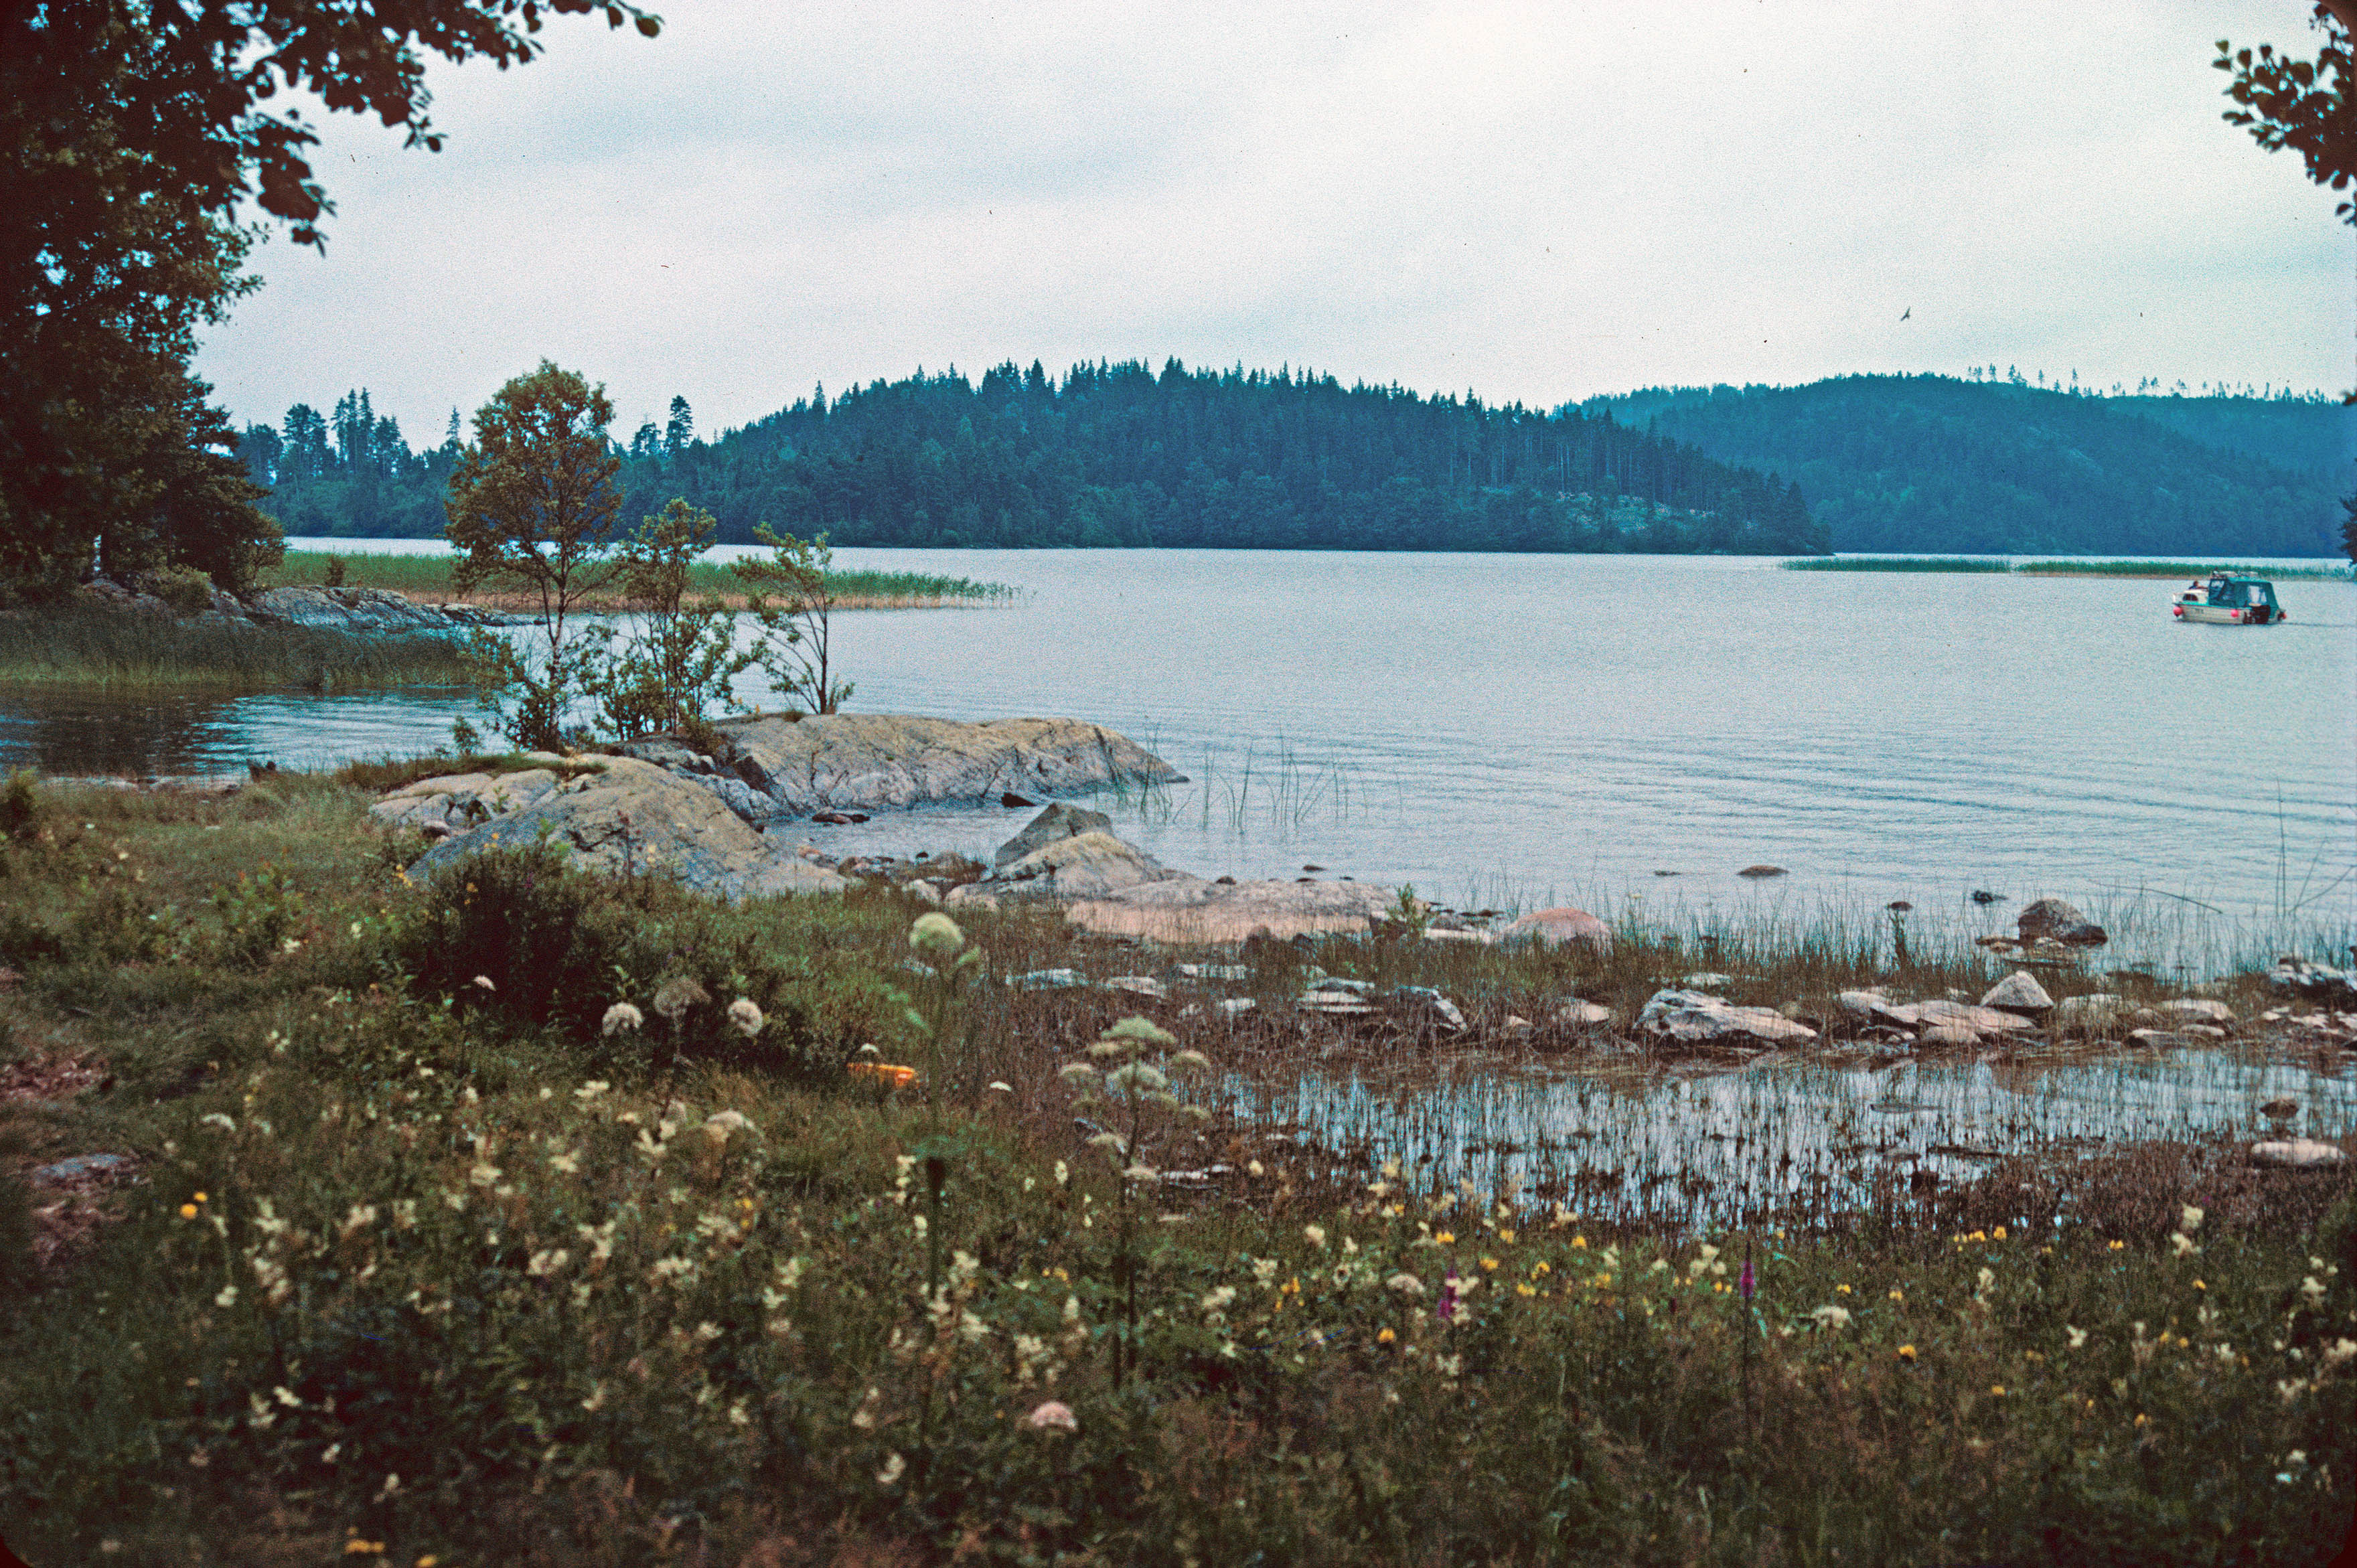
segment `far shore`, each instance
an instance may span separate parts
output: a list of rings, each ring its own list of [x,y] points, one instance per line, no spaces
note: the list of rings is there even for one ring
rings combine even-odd
[[[2002,558],[1975,557],[1857,556],[1794,559],[1782,562],[1783,569],[1795,571],[1959,574],[2168,580],[2209,576],[2213,571],[2279,580],[2357,581],[2357,565],[2340,565],[2322,559],[2317,564],[2289,566],[2192,561],[2165,561],[2126,559],[2058,559],[2013,563]]]

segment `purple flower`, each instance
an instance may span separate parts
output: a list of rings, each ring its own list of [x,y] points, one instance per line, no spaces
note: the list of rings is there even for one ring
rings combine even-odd
[[[1458,1302],[1456,1282],[1458,1276],[1453,1268],[1447,1272],[1437,1306],[1437,1316],[1442,1323],[1451,1322],[1457,1314]]]
[[[1747,1257],[1739,1277],[1739,1293],[1744,1302],[1748,1305],[1753,1297],[1755,1282],[1751,1261]]]

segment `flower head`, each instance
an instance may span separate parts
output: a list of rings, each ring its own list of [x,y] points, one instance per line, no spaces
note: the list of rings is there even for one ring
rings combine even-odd
[[[709,1001],[709,994],[692,978],[675,977],[662,983],[652,1000],[656,1012],[675,1026],[691,1007]]]
[[[952,957],[965,946],[965,939],[962,930],[949,916],[939,911],[931,911],[919,917],[911,926],[909,940],[911,948],[920,953],[938,959]]]
[[[2198,1231],[2203,1220],[2205,1212],[2203,1208],[2190,1204],[2181,1206],[2181,1230],[2189,1235]]]
[[[1898,1359],[1911,1363],[1917,1359],[1916,1348],[1910,1344],[1903,1344],[1897,1348],[1896,1355]]]
[[[487,975],[478,974],[470,983],[487,993],[496,993],[496,985]]]
[[[1827,1305],[1813,1310],[1809,1316],[1821,1329],[1836,1330],[1847,1326],[1852,1319],[1852,1315],[1846,1309],[1836,1305]]]
[[[601,1036],[610,1036],[619,1032],[635,1031],[643,1026],[644,1015],[639,1008],[627,1001],[615,1003],[606,1010],[601,1022]]]
[[[748,998],[739,997],[728,1006],[727,1015],[729,1025],[748,1039],[758,1036],[764,1026],[765,1019],[760,1008]]]
[[[1068,1405],[1059,1401],[1048,1401],[1035,1407],[1026,1418],[1026,1424],[1035,1430],[1070,1434],[1077,1431],[1077,1418]]]
[[[1132,1015],[1120,1020],[1105,1030],[1103,1038],[1108,1040],[1133,1041],[1142,1044],[1166,1047],[1176,1043],[1177,1037],[1143,1016]]]

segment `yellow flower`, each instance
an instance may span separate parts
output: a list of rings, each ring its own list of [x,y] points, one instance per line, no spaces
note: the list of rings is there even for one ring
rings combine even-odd
[[[1895,1351],[1898,1359],[1911,1363],[1917,1359],[1916,1348],[1910,1344],[1903,1344]]]
[[[1388,1344],[1395,1341],[1396,1336],[1394,1330],[1389,1327],[1385,1327],[1380,1331],[1377,1337],[1378,1343]]]
[[[1991,1386],[1990,1394],[1996,1396],[2003,1396],[2006,1391],[2004,1385],[1996,1384]]]
[[[1996,1227],[1992,1234],[1994,1240],[2000,1241],[2007,1239],[2007,1228],[2002,1225]]]
[[[1485,1256],[1480,1259],[1480,1266],[1486,1271],[1493,1272],[1499,1268],[1501,1262],[1494,1257]]]
[[[1834,1288],[1836,1294],[1852,1294],[1852,1287],[1846,1283],[1839,1283]]]
[[[1532,1297],[1536,1295],[1537,1292],[1534,1287],[1525,1283],[1518,1283],[1515,1288],[1518,1294],[1526,1297]]]
[[[2197,1290],[2206,1291],[2206,1283],[2202,1280],[2197,1277],[2192,1283],[2192,1287]]]
[[[1504,1230],[1497,1232],[1499,1238],[1502,1244],[1512,1245],[1516,1239],[1516,1232],[1512,1230]]]
[[[1976,1242],[1982,1242],[1988,1240],[1986,1232],[1977,1230],[1965,1238],[1966,1241]]]
[[[1578,1250],[1585,1250],[1588,1245],[1584,1235],[1576,1235],[1571,1243],[1573,1248]]]
[[[1902,1290],[1895,1288],[1889,1292],[1889,1299],[1894,1302],[1903,1304],[1905,1297]]]
[[[1452,1231],[1441,1231],[1436,1235],[1435,1240],[1437,1244],[1445,1245],[1453,1244],[1455,1238]]]
[[[2143,1413],[2139,1413],[2135,1417],[2133,1424],[2138,1427],[2147,1424],[2147,1416]]]
[[[2124,1250],[2126,1244],[2124,1240],[2114,1240],[2109,1242],[2109,1250],[2115,1251]]]
[[[199,1210],[195,1203],[185,1203],[179,1207],[179,1214],[185,1219],[193,1219],[198,1217]]]
[[[192,1197],[195,1202],[200,1204],[208,1201],[208,1195],[201,1190],[194,1193]]]

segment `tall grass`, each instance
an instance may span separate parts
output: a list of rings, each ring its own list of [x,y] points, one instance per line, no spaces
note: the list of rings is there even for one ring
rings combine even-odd
[[[409,685],[464,685],[475,677],[455,639],[432,635],[358,636],[324,629],[190,619],[97,607],[70,607],[0,613],[0,684],[81,684],[117,688],[257,690],[303,688],[320,691]]]
[[[326,552],[290,552],[266,577],[264,586],[319,585],[328,578],[331,560],[343,563],[343,585],[389,590],[421,598],[503,604],[508,596],[479,589],[461,595],[453,585],[454,558],[448,556],[359,553],[340,556]],[[840,607],[923,607],[952,604],[991,604],[1012,600],[1019,591],[1008,585],[977,582],[966,577],[909,572],[845,570],[831,574]],[[738,605],[745,599],[744,585],[720,563],[698,562],[690,567],[689,591],[692,596],[712,595]],[[618,596],[596,601],[598,607],[624,607],[624,600]]]
[[[1919,573],[2158,578],[2205,576],[2215,570],[2279,580],[2350,581],[2357,568],[2326,564],[2296,566],[2236,564],[2187,561],[2095,560],[2058,559],[2010,564],[2007,560],[1978,557],[1859,557],[1792,559],[1781,563],[1784,570],[1812,572]]]
[[[1544,1058],[1500,1047],[1504,1014],[1568,992],[1621,999],[1711,954],[1756,995],[1867,977],[1937,988],[1963,971],[1901,969],[1862,931],[1627,930],[1610,957],[1362,940],[1257,950],[1239,987],[1265,1000],[1243,1022],[1157,1007],[1175,1042],[1271,1090],[1388,1055],[1400,1077],[1369,1087],[1425,1121],[1316,1137],[1236,1112],[1099,1128],[1059,1069],[1095,1060],[1150,1101],[1181,1052],[1091,1056],[1135,994],[1010,988],[1007,973],[1065,963],[1098,980],[1157,961],[1027,913],[967,922],[982,957],[952,1028],[911,1004],[931,984],[902,893],[714,906],[648,880],[592,883],[527,848],[411,886],[392,872],[416,845],[368,833],[360,793],[292,776],[227,799],[40,792],[0,853],[25,900],[23,976],[0,1015],[32,1052],[103,1052],[111,1089],[10,1120],[49,1158],[98,1147],[136,1152],[141,1179],[86,1201],[97,1214],[37,1289],[0,1298],[0,1530],[28,1561],[587,1563],[1649,1563],[2329,1562],[2349,1532],[2357,1474],[2357,1216],[2349,1173],[2266,1174],[2196,1138],[2141,1144],[2079,1160],[2002,1158],[1921,1191],[1907,1180],[1808,1186],[1790,1216],[1732,1228],[1678,1154],[1725,1142],[1772,1172],[1809,1098],[1798,1083],[1727,1121],[1698,1066],[1590,1044],[1595,1086],[1559,1102],[1560,1197],[1511,1165],[1513,1130],[1468,1101],[1437,1121],[1439,1079],[1535,1081]],[[1376,983],[1443,983],[1466,1004],[1477,1043],[1283,1011],[1306,961]],[[928,1068],[923,1107],[841,1070],[863,1043]],[[1608,1107],[1679,1074],[1689,1085],[1646,1141],[1609,1131]],[[269,897],[294,945],[240,943],[231,924]],[[1385,1163],[1402,1129],[1452,1142],[1464,1160]],[[762,1004],[752,1035],[731,1024],[734,995]]]

